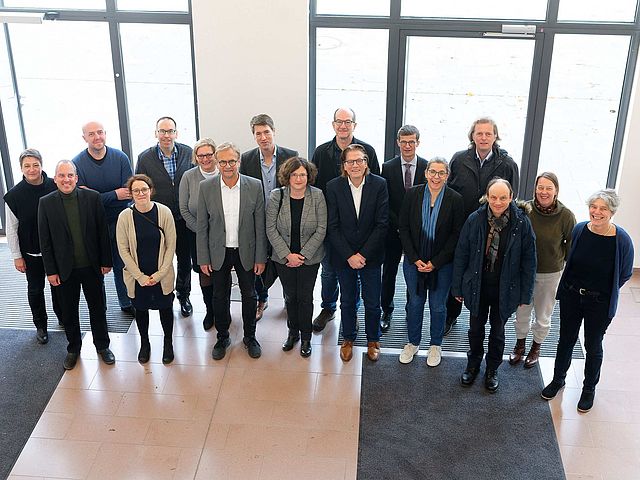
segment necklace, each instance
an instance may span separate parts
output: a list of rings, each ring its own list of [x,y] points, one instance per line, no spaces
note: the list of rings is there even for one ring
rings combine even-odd
[[[614,226],[611,222],[606,232],[602,234],[594,230],[594,228],[591,222],[589,222],[588,227],[590,231],[598,235],[606,236],[610,236],[609,235],[612,230]]]

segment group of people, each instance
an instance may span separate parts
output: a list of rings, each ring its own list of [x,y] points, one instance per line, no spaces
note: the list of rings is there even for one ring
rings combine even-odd
[[[53,182],[42,170],[42,156],[30,148],[19,157],[24,179],[6,194],[7,233],[16,268],[27,274],[28,294],[39,343],[47,343],[47,322],[43,291],[45,275],[51,284],[54,309],[65,329],[69,343],[64,368],[74,368],[82,344],[77,310],[81,286],[88,302],[94,344],[103,362],[114,363],[106,325],[103,276],[112,269],[121,310],[134,316],[142,339],[138,359],[142,364],[150,361],[149,310],[158,310],[164,333],[163,363],[174,361],[172,341],[174,290],[183,316],[191,316],[190,283],[192,269],[197,272],[205,306],[204,329],[218,330],[211,357],[221,360],[229,347],[231,271],[235,270],[242,299],[243,345],[253,359],[262,356],[255,328],[268,305],[267,263],[277,271],[284,292],[288,332],[281,349],[288,352],[300,341],[300,356],[310,356],[312,331],[321,332],[335,316],[339,295],[343,341],[339,357],[348,363],[358,331],[357,311],[362,300],[368,359],[375,361],[380,355],[380,337],[391,325],[397,270],[403,255],[408,341],[398,359],[409,364],[420,350],[425,302],[429,301],[430,323],[427,365],[435,368],[442,360],[441,342],[456,323],[463,303],[470,312],[468,363],[460,379],[463,386],[473,385],[484,357],[485,323],[491,323],[483,384],[492,393],[499,387],[497,372],[505,350],[505,323],[514,312],[517,340],[508,362],[534,367],[549,328],[556,297],[560,300],[560,336],[553,380],[542,392],[543,399],[553,398],[562,387],[583,318],[585,322],[585,382],[578,408],[587,412],[592,406],[602,361],[602,338],[616,311],[619,290],[632,274],[633,246],[627,232],[611,222],[620,201],[613,190],[598,191],[589,198],[589,221],[577,225],[573,213],[558,200],[559,182],[555,173],[543,172],[536,179],[533,200],[517,203],[519,175],[517,164],[500,145],[497,124],[487,117],[474,121],[468,133],[469,146],[448,160],[437,156],[427,161],[416,154],[421,134],[413,125],[403,125],[396,136],[400,154],[380,167],[374,148],[353,136],[357,117],[351,108],[337,108],[331,121],[336,137],[316,148],[310,162],[293,150],[275,144],[275,122],[265,113],[251,118],[250,128],[258,147],[242,154],[233,143],[200,139],[193,148],[177,142],[176,120],[164,116],[156,122],[157,144],[139,155],[135,173],[125,153],[106,145],[106,132],[99,122],[89,122],[81,129],[88,148],[72,159],[58,162]],[[313,321],[313,289],[321,266],[322,309]],[[530,329],[534,339],[527,353],[525,342]],[[177,256],[177,275],[172,265]]]

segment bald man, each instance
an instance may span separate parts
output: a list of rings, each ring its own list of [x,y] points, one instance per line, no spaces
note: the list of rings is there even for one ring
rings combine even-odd
[[[106,146],[106,131],[101,123],[96,121],[91,121],[82,126],[82,137],[88,146],[73,159],[78,175],[78,186],[82,188],[89,188],[99,192],[105,210],[108,227],[113,263],[114,279],[120,307],[124,312],[134,315],[134,310],[124,284],[122,273],[123,263],[118,252],[115,235],[116,225],[119,213],[127,207],[131,200],[130,192],[124,186],[127,180],[133,175],[131,163],[127,155],[123,152],[115,148]]]

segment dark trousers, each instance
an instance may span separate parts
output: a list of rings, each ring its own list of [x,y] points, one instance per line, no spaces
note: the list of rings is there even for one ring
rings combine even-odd
[[[585,363],[583,389],[587,391],[594,391],[599,380],[601,367],[603,359],[603,351],[602,344],[604,335],[612,319],[608,317],[609,299],[602,299],[598,297],[583,296],[576,292],[569,291],[561,287],[559,292],[560,304],[560,333],[554,371],[554,380],[564,380],[572,359],[572,352],[577,340],[581,324],[584,319],[584,335],[586,356]]]
[[[41,256],[24,255],[24,259],[26,267],[27,291],[28,300],[32,314],[34,324],[37,328],[41,328],[47,331],[47,324],[48,316],[46,310],[44,290],[46,274]],[[53,309],[58,319],[62,319],[62,313],[58,296],[58,291],[57,287],[51,287],[51,292]]]
[[[496,370],[501,364],[504,351],[505,341],[505,325],[508,318],[502,318],[499,311],[499,300],[498,287],[492,288],[486,288],[482,286],[481,293],[479,311],[477,316],[470,315],[470,326],[468,334],[470,349],[467,354],[469,367],[479,368],[484,355],[484,348],[483,344],[485,336],[485,326],[488,318],[490,324],[490,330],[486,360],[486,370]]]
[[[280,264],[276,263],[276,269],[281,282],[284,294],[287,313],[287,324],[290,332],[299,332],[302,340],[311,340],[312,332],[313,300],[313,292],[319,267],[319,264],[311,265],[303,265],[293,268]]]
[[[174,320],[172,308],[168,308],[164,309],[160,309],[159,313],[161,324],[163,329],[165,342],[172,342],[173,326]],[[149,328],[149,311],[147,310],[136,309],[135,317],[138,330],[143,341],[149,341],[149,336],[148,332]]]
[[[82,342],[79,317],[79,304],[81,287],[88,306],[93,342],[97,350],[102,350],[108,348],[110,342],[107,327],[104,298],[103,294],[104,280],[103,275],[98,273],[91,267],[73,269],[70,276],[57,287],[62,314],[62,318],[68,342],[67,352],[80,353]]]
[[[124,264],[119,254],[116,237],[116,231],[117,219],[108,224],[111,250],[113,262],[113,268],[114,282],[118,298],[119,304],[121,308],[131,306],[131,301],[128,296],[126,286],[123,279],[123,272]]]
[[[244,270],[237,248],[226,248],[225,259],[220,269],[212,272],[214,290],[213,295],[213,301],[217,338],[222,339],[229,337],[229,328],[231,323],[230,306],[231,272],[231,268],[235,269],[241,293],[244,337],[255,337],[256,323],[255,317],[256,311],[255,275],[252,268],[248,270]]]
[[[446,319],[453,318],[457,318],[461,313],[462,307],[462,303],[455,299],[450,293],[448,296],[446,306]]]
[[[177,263],[176,288],[175,288],[178,299],[184,298],[189,296],[191,289],[191,243],[191,232],[186,225],[186,222],[181,218],[174,218],[176,231],[176,253]]]
[[[361,291],[365,309],[365,329],[368,342],[378,342],[381,336],[380,323],[381,312],[380,307],[381,275],[381,266],[369,266],[356,270],[349,267],[336,268],[340,286],[340,303],[343,337],[348,340],[355,340],[357,335],[356,325],[357,319],[357,311],[359,304],[360,291]]]
[[[394,231],[388,234],[387,239],[385,257],[382,270],[381,305],[382,311],[386,313],[391,313],[394,309],[393,299],[395,292],[396,278],[399,264],[402,254],[402,247],[398,233]]]
[[[268,299],[268,288],[266,288],[263,282],[262,277],[258,275],[255,280],[255,288],[258,302],[266,302]]]

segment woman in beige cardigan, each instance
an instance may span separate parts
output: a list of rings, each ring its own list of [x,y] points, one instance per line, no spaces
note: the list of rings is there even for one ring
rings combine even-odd
[[[129,178],[127,185],[135,204],[121,212],[119,216],[116,231],[117,242],[120,255],[124,263],[123,275],[128,294],[136,311],[135,318],[141,338],[141,346],[138,356],[139,363],[147,363],[150,358],[150,345],[148,333],[149,323],[149,309],[158,310],[164,334],[164,345],[162,362],[166,364],[171,363],[174,358],[172,339],[173,323],[173,312],[172,308],[175,277],[173,264],[176,242],[175,224],[170,209],[164,205],[151,201],[154,186],[151,178],[139,174]]]

